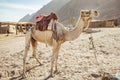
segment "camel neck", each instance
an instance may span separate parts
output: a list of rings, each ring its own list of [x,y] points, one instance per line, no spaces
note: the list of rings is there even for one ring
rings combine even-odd
[[[71,41],[77,39],[82,32],[84,27],[89,26],[89,22],[91,21],[83,21],[83,19],[79,18],[75,26],[72,30],[66,32],[65,39],[67,41]],[[87,24],[87,25],[86,26],[86,24]]]

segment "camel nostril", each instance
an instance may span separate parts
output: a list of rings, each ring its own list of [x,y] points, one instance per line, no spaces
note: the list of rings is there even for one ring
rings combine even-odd
[[[96,17],[97,16],[99,15],[97,11],[94,11]]]

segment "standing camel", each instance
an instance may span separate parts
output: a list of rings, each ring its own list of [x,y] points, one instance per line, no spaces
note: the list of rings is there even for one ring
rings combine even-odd
[[[25,75],[26,70],[25,66],[26,62],[26,59],[30,45],[30,43],[32,44],[33,52],[33,56],[37,61],[38,62],[41,64],[39,60],[37,59],[36,54],[37,42],[39,42],[46,43],[53,47],[52,51],[53,51],[51,62],[51,68],[49,77],[51,77],[53,73],[53,66],[55,63],[55,72],[59,71],[57,69],[57,67],[58,53],[60,49],[62,43],[66,42],[64,41],[69,41],[74,40],[79,37],[79,36],[82,32],[82,31],[86,30],[89,26],[89,24],[92,18],[98,16],[98,12],[97,11],[89,10],[81,10],[80,13],[80,15],[77,22],[75,26],[72,30],[67,30],[63,27],[66,27],[57,21],[54,23],[56,23],[56,27],[60,29],[57,31],[62,31],[63,35],[64,36],[62,40],[61,39],[59,40],[55,40],[52,34],[53,34],[53,31],[51,30],[41,31],[33,29],[26,34],[26,41],[25,50],[25,54],[23,60],[23,75]],[[51,26],[53,25],[48,25]]]

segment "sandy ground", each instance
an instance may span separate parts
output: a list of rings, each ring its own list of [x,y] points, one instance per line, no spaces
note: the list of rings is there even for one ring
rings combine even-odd
[[[94,49],[92,50],[89,49],[89,38],[90,34],[85,33],[85,32],[80,35],[76,40],[69,42],[65,42],[62,46],[59,53],[58,66],[59,73],[58,74],[54,74],[53,78],[48,79],[51,80],[101,80],[102,72],[106,72],[112,74],[110,75],[114,75],[118,72],[120,72],[120,28],[100,28],[96,29],[93,29],[91,30],[96,31],[100,30],[100,32],[98,32],[92,33],[95,47],[96,49],[96,53]],[[25,40],[24,35],[20,36],[11,35],[8,37],[7,37],[4,35],[0,35],[0,80],[19,80],[21,79],[20,74],[22,74],[22,69],[23,63],[22,65],[24,50]],[[32,69],[27,72],[27,78],[24,80],[42,80],[46,78],[49,74],[50,68],[51,55],[52,55],[51,47],[46,47],[45,44],[39,43],[37,50],[38,55],[43,65],[41,66],[37,66],[39,65],[33,57],[32,59],[32,51],[31,47],[27,58],[27,69]],[[97,55],[97,57],[99,64],[100,65],[97,65],[94,54],[94,51]]]

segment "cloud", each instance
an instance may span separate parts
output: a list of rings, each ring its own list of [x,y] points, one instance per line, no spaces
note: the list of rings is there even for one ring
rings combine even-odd
[[[0,6],[10,8],[20,9],[24,9],[25,11],[25,9],[30,10],[34,10],[34,11],[38,10],[43,6],[41,5],[28,5],[24,4],[26,5],[22,4],[10,3],[0,3]]]

